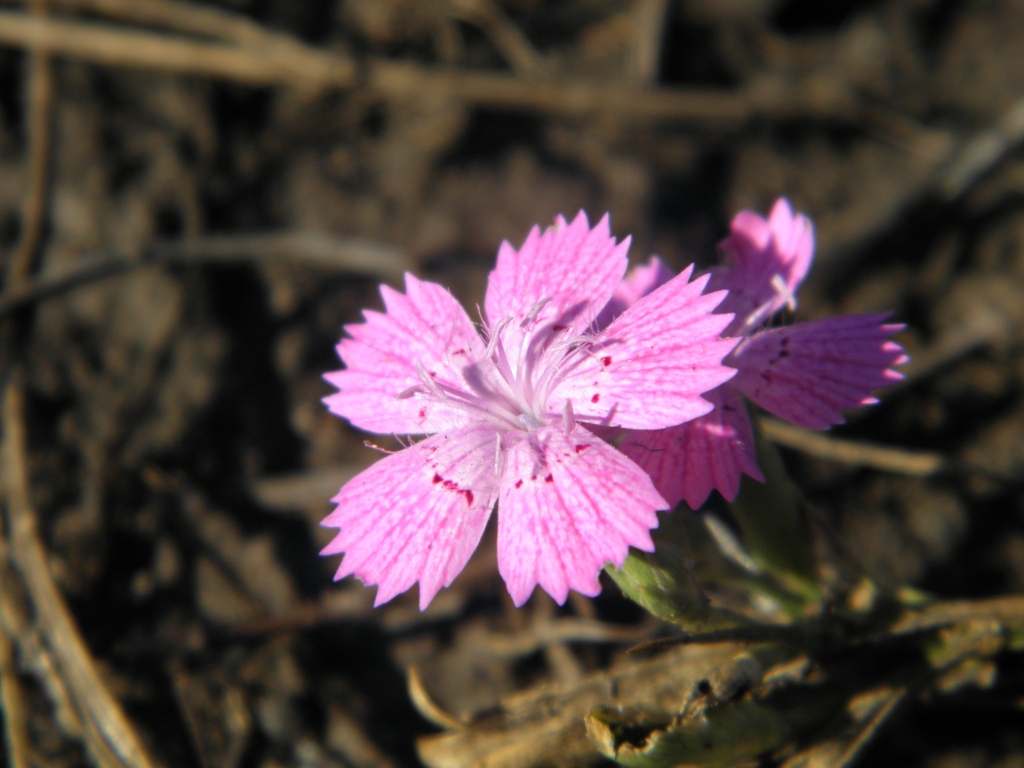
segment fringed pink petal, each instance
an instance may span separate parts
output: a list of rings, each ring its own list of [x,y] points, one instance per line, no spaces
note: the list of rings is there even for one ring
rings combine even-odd
[[[721,339],[720,334],[732,318],[727,314],[711,314],[724,297],[722,293],[700,294],[707,282],[706,275],[689,283],[691,268],[640,299],[597,335],[588,348],[588,354],[563,379],[553,391],[550,401],[553,407],[570,399],[576,417],[589,422],[635,429],[659,429],[687,421],[707,413],[712,407],[701,395],[731,378],[736,371],[723,365],[722,360],[737,343],[738,339]]]
[[[383,459],[348,482],[332,500],[338,506],[322,523],[323,527],[340,529],[333,541],[320,553],[326,555],[345,553],[334,579],[354,575],[368,585],[378,585],[375,605],[381,605],[420,582],[419,606],[423,610],[441,588],[449,585],[463,568],[479,542],[496,500],[498,487],[495,473],[496,432],[478,428],[438,434]]]
[[[775,244],[776,251],[785,265],[780,272],[790,292],[794,293],[807,275],[813,260],[814,246],[814,237],[813,224],[807,216],[795,213],[787,199],[779,198],[774,204],[769,216],[769,223]]]
[[[884,324],[887,315],[855,315],[829,318],[770,330],[757,334],[739,346],[729,361],[741,370],[732,384],[759,406],[792,423],[812,429],[824,429],[844,422],[842,410],[878,402],[871,392],[903,379],[902,375],[891,368],[908,360],[902,348],[887,337],[903,329],[902,325]]]
[[[637,300],[653,291],[673,278],[676,274],[656,256],[652,256],[646,265],[642,265],[632,268],[616,288],[611,299],[598,316],[594,326],[600,329],[605,328],[626,309],[634,304]]]
[[[565,602],[570,588],[590,597],[600,592],[599,572],[607,562],[621,567],[630,545],[649,552],[654,548],[648,531],[658,525],[655,512],[668,506],[655,489],[649,477],[629,459],[578,425],[570,434],[546,426],[510,447],[501,483],[498,526],[498,568],[517,607],[524,603],[538,584],[560,604]]]
[[[727,384],[705,395],[715,406],[713,411],[692,421],[662,430],[628,432],[618,448],[649,475],[658,490],[672,506],[683,500],[693,510],[699,509],[706,501],[712,490],[717,490],[729,501],[734,500],[738,492],[742,472],[762,482],[764,478],[757,465],[754,439],[750,422],[740,396]]]
[[[330,411],[347,419],[354,425],[367,431],[385,434],[424,434],[452,428],[463,423],[461,414],[438,403],[436,398],[424,400],[411,395],[413,389],[424,388],[423,374],[439,384],[468,389],[465,379],[467,367],[483,355],[484,346],[472,322],[447,289],[407,274],[405,295],[383,285],[381,290],[386,312],[364,311],[365,323],[345,326],[350,338],[344,338],[337,346],[337,352],[346,366],[344,370],[328,373],[323,377],[341,391],[323,399]]]
[[[813,225],[806,216],[794,213],[788,201],[781,197],[774,205],[768,220],[751,211],[742,211],[733,218],[730,234],[719,245],[725,255],[727,266],[712,270],[711,290],[727,289],[730,293],[720,310],[735,313],[737,319],[728,333],[736,333],[747,317],[770,303],[770,309],[764,319],[783,307],[793,296],[806,275],[813,258],[814,244]],[[781,288],[773,283],[777,278],[783,282]]]
[[[559,215],[554,226],[542,232],[535,226],[518,252],[507,242],[501,243],[495,268],[489,276],[484,308],[488,325],[493,329],[506,316],[514,319],[509,328],[517,328],[524,319],[531,316],[536,324],[556,326],[556,332],[566,331],[574,335],[586,330],[611,297],[626,269],[629,238],[617,245],[610,233],[609,218],[606,214],[592,230],[582,210],[570,224]]]

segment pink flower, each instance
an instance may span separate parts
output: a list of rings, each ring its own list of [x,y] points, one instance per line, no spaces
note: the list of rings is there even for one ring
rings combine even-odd
[[[589,596],[599,593],[599,572],[606,563],[622,564],[629,546],[651,551],[650,529],[657,525],[656,511],[669,506],[640,466],[587,430],[586,425],[656,430],[708,414],[713,405],[700,396],[736,374],[720,362],[737,342],[719,338],[732,315],[711,313],[725,296],[720,292],[702,295],[707,276],[690,282],[691,268],[635,301],[599,332],[594,321],[611,299],[626,270],[629,240],[617,245],[610,235],[607,216],[592,230],[582,211],[570,225],[561,217],[544,234],[534,227],[519,251],[504,242],[488,281],[481,334],[445,288],[407,274],[405,294],[382,285],[385,313],[365,311],[365,323],[348,326],[337,350],[347,368],[324,376],[339,392],[324,399],[329,409],[361,429],[377,433],[431,435],[383,459],[345,485],[333,500],[337,507],[322,525],[340,530],[322,554],[345,553],[335,579],[352,574],[377,587],[378,606],[419,582],[421,609],[462,570],[477,545],[496,502],[500,505],[497,564],[515,604],[523,604],[538,584],[561,604],[571,588]]]
[[[693,509],[700,508],[714,488],[730,501],[736,498],[742,472],[763,482],[756,460],[752,430],[742,396],[791,423],[819,430],[844,421],[842,410],[878,402],[871,392],[903,378],[892,367],[908,360],[900,346],[887,338],[904,326],[884,323],[886,314],[842,316],[764,330],[771,317],[785,306],[795,308],[795,292],[807,273],[813,257],[814,240],[812,224],[806,216],[794,213],[787,200],[778,199],[767,220],[748,210],[735,215],[729,236],[720,244],[728,264],[712,269],[708,290],[729,290],[717,311],[735,314],[724,334],[742,339],[725,362],[739,370],[735,378],[704,396],[717,406],[711,413],[665,430],[634,430],[621,442],[620,449],[650,475],[660,493],[673,505],[683,499]],[[655,256],[648,266],[634,269],[616,291],[611,304],[623,308],[671,278],[671,273]]]

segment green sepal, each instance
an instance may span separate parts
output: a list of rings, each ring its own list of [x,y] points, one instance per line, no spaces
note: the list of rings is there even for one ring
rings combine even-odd
[[[701,591],[686,565],[684,553],[669,541],[658,541],[655,552],[649,553],[631,550],[621,568],[617,569],[610,565],[604,568],[626,596],[660,619],[683,626],[689,631],[698,632],[735,626],[743,622],[743,618],[712,606],[707,596]]]
[[[786,472],[778,449],[758,433],[756,438],[758,463],[765,477],[764,484],[743,476],[739,494],[731,506],[734,518],[739,526],[744,546],[755,562],[808,603],[819,601],[821,594],[817,582],[817,571],[810,528],[800,507],[798,492]]]

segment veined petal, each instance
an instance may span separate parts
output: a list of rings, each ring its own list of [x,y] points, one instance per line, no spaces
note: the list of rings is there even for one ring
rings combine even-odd
[[[378,585],[375,605],[381,605],[420,582],[420,609],[425,608],[441,588],[451,584],[478,545],[497,496],[498,485],[495,470],[496,433],[492,429],[478,428],[453,431],[435,435],[385,458],[350,480],[332,500],[338,506],[322,523],[323,527],[340,529],[333,541],[320,554],[327,555],[345,553],[334,579],[354,575],[369,585]]]
[[[586,355],[566,374],[552,392],[551,403],[571,400],[576,418],[610,426],[620,426],[635,429],[659,429],[684,422],[707,413],[712,406],[701,394],[715,388],[734,376],[736,371],[723,365],[722,360],[737,343],[738,339],[721,339],[720,334],[733,318],[727,314],[711,314],[724,297],[722,293],[700,294],[707,282],[707,275],[688,283],[692,266],[664,285],[638,300],[595,337]]]
[[[891,367],[907,361],[901,346],[887,338],[902,329],[903,325],[883,324],[886,314],[835,317],[773,329],[755,335],[738,347],[729,362],[740,370],[732,384],[759,406],[792,423],[812,429],[824,429],[844,422],[841,410],[877,402],[871,391],[891,384],[904,378]]]
[[[795,292],[806,275],[813,258],[814,244],[813,224],[805,215],[795,214],[786,198],[780,198],[774,205],[767,220],[752,211],[742,211],[733,218],[730,234],[720,244],[729,265],[712,270],[711,290],[726,289],[730,292],[719,310],[735,313],[737,328],[749,315],[772,301],[770,314],[780,309]],[[781,278],[783,290],[772,282]]]
[[[580,426],[568,434],[548,426],[510,446],[501,483],[498,526],[498,566],[516,606],[523,605],[538,584],[560,604],[564,602],[571,588],[589,597],[600,593],[599,572],[606,563],[622,565],[630,545],[646,551],[654,550],[649,531],[657,525],[656,511],[669,507],[646,474],[629,459]]]
[[[548,300],[534,316],[534,324],[563,326],[575,335],[587,329],[610,298],[626,270],[629,238],[619,244],[611,237],[607,213],[592,230],[582,210],[570,224],[560,215],[554,225],[542,232],[535,226],[518,252],[506,240],[500,247],[495,268],[489,276],[484,308],[488,324],[493,329],[505,316],[514,318],[510,328],[516,328],[543,300]]]
[[[762,482],[764,478],[757,465],[754,439],[750,422],[740,395],[728,383],[703,396],[716,406],[710,413],[688,422],[661,430],[638,430],[627,433],[618,448],[649,474],[657,489],[673,506],[683,499],[691,509],[699,509],[713,490],[717,490],[729,501],[734,500],[738,492],[742,472]]]
[[[809,218],[803,214],[795,213],[786,198],[779,198],[775,203],[769,215],[769,223],[775,243],[776,251],[784,263],[783,268],[780,273],[790,291],[794,293],[805,278],[813,260],[814,248],[814,236],[813,225]]]
[[[365,323],[348,325],[344,328],[351,338],[343,338],[336,350],[347,368],[323,376],[340,392],[323,399],[329,409],[361,429],[382,434],[421,434],[441,431],[465,424],[461,413],[431,399],[409,396],[414,389],[424,387],[421,370],[438,384],[468,389],[465,377],[470,367],[483,356],[484,346],[472,322],[447,289],[407,273],[405,295],[387,286],[380,286],[386,312],[364,311]]]
[[[652,256],[646,264],[635,267],[630,270],[616,288],[611,299],[597,317],[595,324],[598,329],[605,328],[626,309],[634,304],[637,300],[653,291],[673,278],[676,274],[656,256]]]

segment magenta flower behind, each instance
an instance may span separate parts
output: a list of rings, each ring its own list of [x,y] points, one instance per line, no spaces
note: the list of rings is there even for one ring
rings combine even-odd
[[[763,481],[756,459],[752,430],[742,395],[768,411],[796,425],[821,430],[843,422],[842,410],[878,402],[871,392],[903,378],[891,367],[907,361],[901,347],[887,338],[904,326],[885,323],[886,314],[841,316],[765,330],[768,320],[784,307],[795,308],[795,292],[811,267],[814,245],[813,227],[806,216],[794,213],[786,199],[777,200],[767,220],[748,210],[735,215],[729,236],[720,244],[727,263],[711,270],[708,289],[729,291],[717,311],[735,314],[724,334],[741,339],[725,362],[738,370],[737,377],[704,396],[715,404],[715,410],[695,420],[663,430],[641,430],[630,433],[621,444],[621,450],[649,473],[659,491],[672,505],[684,499],[691,508],[700,508],[714,488],[732,502],[738,492],[742,472]],[[635,268],[619,287],[610,305],[623,309],[673,276],[656,257],[648,266]]]
[[[586,428],[588,424],[656,431],[708,414],[713,404],[701,397],[736,374],[721,362],[737,342],[719,338],[733,316],[712,313],[726,295],[721,291],[703,294],[708,276],[690,281],[692,267],[634,301],[599,331],[595,322],[626,273],[628,240],[618,245],[610,235],[607,215],[592,230],[582,211],[570,225],[561,217],[543,234],[535,227],[519,251],[503,242],[488,282],[481,333],[445,288],[407,274],[405,294],[382,285],[385,313],[365,311],[365,323],[346,326],[348,336],[336,348],[346,367],[324,377],[340,391],[324,399],[330,410],[363,430],[384,434],[430,435],[383,459],[345,485],[333,500],[337,507],[322,523],[339,531],[322,554],[344,554],[336,579],[352,574],[377,588],[378,605],[419,583],[421,609],[462,570],[479,541],[494,507],[498,503],[498,567],[516,605],[524,603],[538,584],[561,604],[571,588],[590,596],[600,592],[598,574],[607,562],[620,567],[630,546],[651,551],[650,529],[657,525],[656,511],[670,507],[644,470]]]

